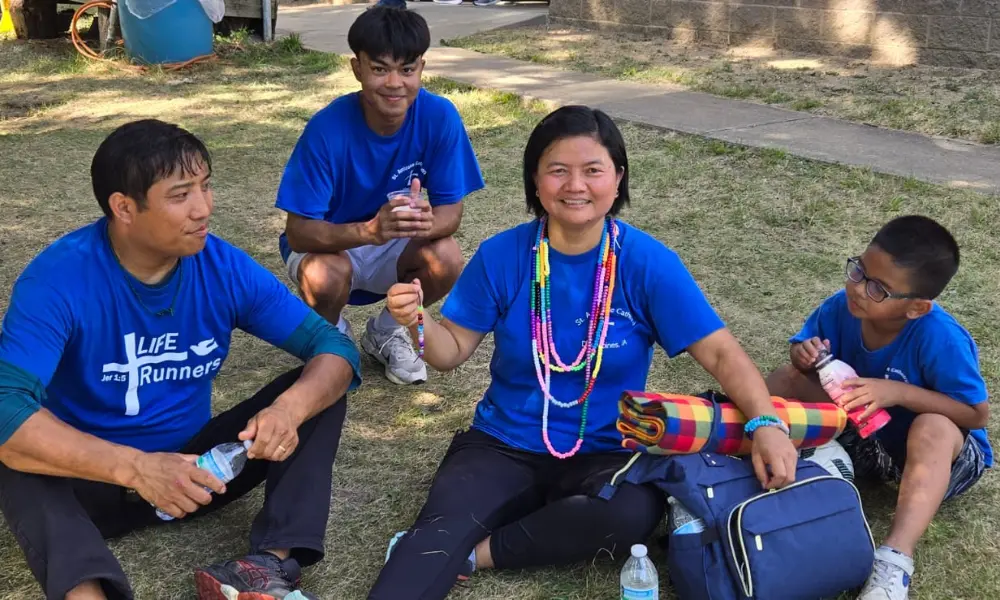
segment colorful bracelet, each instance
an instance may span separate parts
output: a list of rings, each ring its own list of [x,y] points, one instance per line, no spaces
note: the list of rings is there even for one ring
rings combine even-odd
[[[749,420],[744,427],[744,431],[751,440],[755,431],[761,427],[777,427],[783,431],[788,436],[790,432],[788,426],[776,416],[770,415],[762,415]]]
[[[424,355],[424,348],[425,344],[424,333],[424,321],[423,316],[424,310],[422,305],[419,304],[417,312],[418,347],[418,356],[422,359]]]

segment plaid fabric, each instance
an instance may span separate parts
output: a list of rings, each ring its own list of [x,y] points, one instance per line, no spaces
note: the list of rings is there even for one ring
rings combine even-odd
[[[646,392],[625,392],[619,402],[620,415],[617,421],[617,429],[623,435],[623,448],[654,454],[688,454],[706,451],[729,455],[745,455],[751,452],[751,441],[744,433],[743,429],[747,419],[729,399],[721,395],[715,395],[722,416],[712,432],[716,406],[711,400],[703,397]],[[797,448],[816,447],[836,438],[844,429],[847,423],[847,412],[831,403],[803,403],[772,396],[772,402],[779,418],[789,426],[791,440]]]

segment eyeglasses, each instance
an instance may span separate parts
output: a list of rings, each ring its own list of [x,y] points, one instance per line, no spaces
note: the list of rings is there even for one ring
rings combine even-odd
[[[846,278],[850,281],[856,283],[866,282],[865,290],[868,297],[876,303],[880,303],[887,299],[917,299],[922,297],[919,294],[909,293],[892,293],[885,289],[884,285],[878,281],[869,278],[866,274],[863,267],[860,262],[860,256],[847,259],[846,267]]]

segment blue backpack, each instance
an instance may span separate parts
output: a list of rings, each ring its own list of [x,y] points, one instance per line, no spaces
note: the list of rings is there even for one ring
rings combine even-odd
[[[799,460],[794,483],[779,490],[762,491],[749,459],[708,453],[672,456],[636,455],[622,478],[621,473],[600,494],[607,499],[621,481],[658,486],[667,496],[675,498],[694,516],[705,522],[701,533],[669,533],[666,537],[668,577],[679,600],[815,600],[834,597],[845,591],[862,586],[871,572],[876,548],[856,489],[851,482],[831,474],[811,461]]]

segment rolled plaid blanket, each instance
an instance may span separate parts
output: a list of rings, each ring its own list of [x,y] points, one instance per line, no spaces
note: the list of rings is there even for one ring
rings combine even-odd
[[[743,431],[747,418],[726,396],[709,392],[702,396],[690,396],[677,394],[625,391],[619,401],[620,414],[616,426],[623,437],[622,446],[631,450],[663,455],[676,454],[689,454],[705,451],[729,455],[748,455],[751,451],[751,441]],[[789,426],[791,439],[796,448],[817,447],[836,438],[847,425],[847,413],[833,403],[805,403],[772,396],[772,402],[779,418]]]

